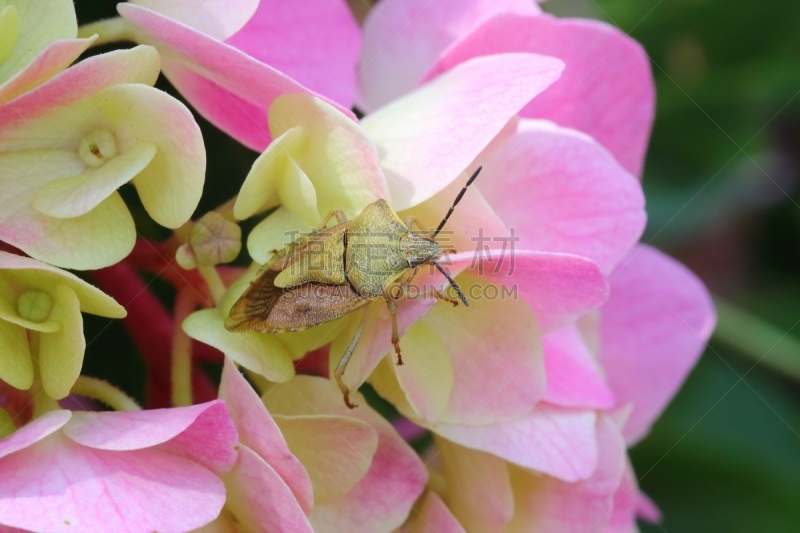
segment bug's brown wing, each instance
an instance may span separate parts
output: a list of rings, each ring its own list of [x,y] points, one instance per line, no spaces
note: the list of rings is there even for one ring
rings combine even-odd
[[[307,283],[283,292],[271,311],[265,324],[268,329],[263,330],[273,333],[299,331],[336,319],[357,309],[369,303],[371,299],[361,298],[348,284],[338,285],[331,285],[312,283]]]
[[[248,289],[233,307],[225,323],[225,328],[231,331],[286,332],[303,330],[340,317],[368,303],[371,300],[362,298],[348,285],[331,285],[308,283],[289,289],[275,287],[274,280],[280,272],[273,270],[265,270],[253,281]]]
[[[260,270],[247,289],[233,306],[225,322],[225,328],[232,332],[255,331],[264,331],[263,325],[283,292],[283,290],[274,286],[274,280],[281,271],[270,268],[270,262]]]

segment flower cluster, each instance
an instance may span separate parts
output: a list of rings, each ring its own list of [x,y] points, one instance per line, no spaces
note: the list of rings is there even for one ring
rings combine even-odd
[[[682,265],[639,241],[646,222],[640,177],[653,116],[654,92],[647,56],[632,39],[604,23],[546,15],[533,0],[380,0],[359,28],[344,0],[307,0],[301,8],[286,0],[132,0],[117,5],[119,17],[78,28],[71,0],[0,0],[0,411],[0,531],[248,532],[631,532],[637,517],[658,521],[659,510],[640,491],[625,449],[645,436],[696,361],[715,324],[714,308],[702,283]],[[121,319],[144,359],[147,372],[145,410],[114,386],[81,373],[85,347],[82,312]],[[189,107],[153,86],[161,72],[198,114],[259,155],[235,197],[193,221],[205,180],[206,156],[202,136]],[[410,261],[385,297],[367,290],[392,243],[412,236],[441,245],[441,272]],[[302,272],[294,289],[279,268],[329,235],[344,235],[320,272]],[[135,270],[152,273],[175,286],[174,313],[166,310]],[[295,294],[289,313],[325,316],[280,327],[266,326],[271,309]],[[138,237],[134,220],[171,228],[173,237],[159,243]],[[232,311],[244,297],[258,327],[231,327]],[[387,420],[357,390],[364,384],[394,407]],[[350,223],[369,208],[383,214],[361,233],[347,233]],[[125,40],[136,45],[76,60],[91,46]],[[131,182],[144,209],[129,209],[118,190]],[[447,276],[467,295],[469,306],[452,307]],[[458,197],[458,205],[440,235],[414,228],[435,227]],[[218,387],[202,369],[200,362],[224,367]],[[432,434],[419,455],[406,441]],[[243,247],[239,221],[256,219]],[[251,267],[230,266],[245,248]],[[62,268],[82,270],[100,289]],[[355,269],[366,271],[365,282],[345,277]],[[366,255],[347,255],[366,241]],[[482,172],[465,193],[468,176]]]

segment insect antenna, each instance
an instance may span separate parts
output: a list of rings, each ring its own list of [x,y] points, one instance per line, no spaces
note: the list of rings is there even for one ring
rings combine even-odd
[[[476,178],[481,171],[482,170],[482,166],[477,168],[477,169],[468,180],[466,184],[459,193],[456,198],[452,205],[443,219],[435,231],[432,236],[435,237],[442,229],[453,212],[456,206],[460,201],[464,195],[467,189],[472,183]]]
[[[468,301],[458,285],[455,282],[452,278],[435,260],[432,264],[436,267],[438,271],[444,275],[448,281],[451,287],[453,287],[459,298],[464,304],[467,308],[469,305]]]

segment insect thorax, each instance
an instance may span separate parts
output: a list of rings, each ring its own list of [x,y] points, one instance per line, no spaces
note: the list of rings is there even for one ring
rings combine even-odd
[[[358,293],[365,297],[375,298],[381,296],[387,288],[408,270],[412,265],[441,257],[441,247],[435,242],[429,239],[412,233],[386,202],[381,200],[370,205],[357,217],[351,222],[347,235],[347,253],[346,274],[349,282]]]

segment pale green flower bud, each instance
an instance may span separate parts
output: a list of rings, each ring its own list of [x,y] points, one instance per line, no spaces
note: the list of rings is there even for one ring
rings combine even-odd
[[[19,34],[20,22],[19,14],[15,6],[9,5],[0,12],[0,64],[9,58],[17,42]]]
[[[48,293],[37,290],[31,290],[22,294],[17,301],[18,312],[21,317],[32,322],[40,323],[45,321],[49,316],[53,306],[53,299]]]
[[[176,254],[176,261],[184,268],[191,269],[198,265],[203,266],[211,266],[232,261],[236,258],[241,249],[241,228],[236,224],[227,220],[217,213],[211,212],[205,215],[195,223],[191,230],[188,243],[179,248]]]
[[[90,166],[97,168],[101,166],[108,160],[117,155],[117,145],[113,134],[107,130],[103,129],[96,129],[87,136],[82,139],[79,149],[79,154],[85,163]]]

